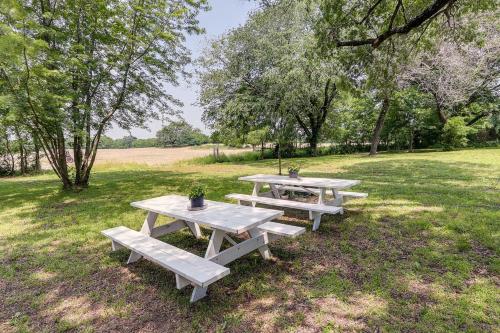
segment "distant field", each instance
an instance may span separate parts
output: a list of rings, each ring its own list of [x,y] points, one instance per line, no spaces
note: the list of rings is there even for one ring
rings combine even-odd
[[[212,145],[205,145],[201,146],[172,148],[141,148],[119,149],[100,149],[97,155],[95,165],[109,164],[134,163],[152,165],[168,165],[183,160],[187,160],[208,155],[212,153],[213,149]],[[219,153],[233,154],[251,150],[247,148],[239,149],[223,146],[221,145],[219,149]],[[46,159],[42,164],[43,169],[51,169]]]

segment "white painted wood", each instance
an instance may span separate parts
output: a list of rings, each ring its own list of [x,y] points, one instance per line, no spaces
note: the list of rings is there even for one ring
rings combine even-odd
[[[260,234],[253,238],[248,239],[213,256],[207,259],[212,261],[221,265],[225,265],[249,253],[266,245],[266,234]]]
[[[206,210],[194,211],[188,210],[189,198],[177,195],[170,195],[131,203],[132,206],[160,214],[210,227],[214,229],[219,229],[231,233],[240,234],[263,223],[279,217],[283,215],[283,211],[252,207],[206,200],[207,206]]]
[[[199,225],[196,223],[185,221],[186,224],[189,228],[195,237],[197,239],[198,239],[202,238],[202,234]]]
[[[142,258],[142,256],[138,253],[134,251],[132,251],[129,256],[128,261],[127,259],[127,264],[130,264],[136,262]]]
[[[190,285],[190,281],[177,274],[175,274],[176,282],[176,288],[180,290],[185,287],[189,285]]]
[[[309,188],[297,186],[282,185],[278,187],[281,191],[300,192],[305,193],[309,193],[313,195],[319,195],[320,191],[318,188]]]
[[[329,203],[333,205],[336,206],[341,206],[343,203],[343,197],[339,192],[337,189],[332,189],[333,197],[334,195],[334,200]]]
[[[163,235],[175,232],[179,230],[187,227],[185,221],[180,220],[176,220],[164,225],[163,225],[153,228],[151,235],[151,237],[155,237],[153,238],[159,237]]]
[[[122,249],[123,249],[126,248],[121,245],[113,241],[112,242],[112,251],[116,251]]]
[[[293,226],[280,223],[272,222],[266,222],[257,228],[268,233],[294,238],[305,232],[305,228],[301,227]]]
[[[278,189],[275,184],[270,183],[269,186],[271,190],[271,192],[274,198],[279,199],[281,199],[281,196]]]
[[[145,220],[141,229],[141,233],[148,235],[151,235],[151,232],[153,229],[158,216],[158,214],[154,212],[148,212],[147,216]]]
[[[225,234],[225,232],[221,230],[215,229],[212,233],[209,243],[208,247],[205,254],[205,258],[209,258],[212,257],[218,253],[222,244]]]
[[[320,191],[318,199],[318,203],[319,205],[323,205],[325,203],[326,195],[326,190],[325,188],[321,188]]]
[[[320,195],[320,189],[316,188],[308,188],[293,186],[280,186],[278,190],[285,191],[309,193],[316,195]],[[360,198],[364,198],[368,197],[368,193],[355,192],[343,191],[339,191],[335,189],[332,189],[332,194],[335,198],[335,191],[337,191],[338,195],[345,197]]]
[[[128,228],[122,226],[102,231],[102,234],[116,242],[128,248],[149,260],[177,274],[201,287],[205,287],[214,282],[229,274],[230,270],[227,268],[158,240]]]
[[[345,197],[361,198],[365,198],[368,197],[368,193],[355,192],[339,191],[339,195],[340,194]]]
[[[258,249],[261,255],[265,260],[269,260],[270,259],[272,255],[267,245],[269,241],[267,232],[265,232],[259,229],[255,228],[247,231],[252,238],[257,238],[261,236],[265,237],[264,238],[264,245],[258,247]]]
[[[195,287],[192,293],[190,300],[191,303],[195,302],[202,298],[206,296],[207,290],[207,289],[208,288],[204,287],[195,286]]]
[[[332,214],[340,213],[343,208],[339,207],[325,205],[321,205],[314,203],[308,203],[288,200],[263,197],[257,197],[249,195],[232,193],[225,196],[226,198],[240,200],[240,201],[255,202],[272,206],[276,206],[296,209],[317,212]]]
[[[254,183],[253,192],[252,190],[252,195],[257,196],[258,196],[261,189],[263,185],[262,183]],[[254,207],[257,205],[254,203],[252,203],[252,206]],[[242,203],[238,202],[239,205]]]
[[[313,225],[312,231],[317,231],[320,225],[321,219],[322,214],[317,212],[316,211],[313,215],[314,220]]]
[[[333,179],[325,178],[302,177],[296,178],[291,178],[287,176],[272,175],[260,174],[255,175],[240,177],[239,180],[253,182],[274,184],[287,185],[298,186],[303,187],[326,188],[335,188],[340,189],[347,188],[351,187],[360,183],[360,180]]]
[[[225,236],[224,234],[224,239],[225,239],[230,243],[233,245],[235,245],[238,243],[231,238],[231,237],[226,234]]]

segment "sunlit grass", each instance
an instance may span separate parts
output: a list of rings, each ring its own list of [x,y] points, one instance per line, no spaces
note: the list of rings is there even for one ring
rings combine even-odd
[[[119,225],[140,229],[145,213],[131,207],[129,202],[172,193],[186,194],[194,181],[207,184],[209,199],[224,200],[224,195],[232,192],[251,193],[251,184],[238,181],[239,176],[257,173],[277,173],[277,160],[249,161],[205,165],[185,163],[162,167],[136,164],[102,165],[95,168],[90,188],[77,193],[61,191],[59,181],[50,173],[27,177],[0,179],[0,289],[3,304],[0,308],[0,331],[107,331],[130,327],[131,331],[149,328],[165,331],[293,331],[301,328],[316,331],[366,330],[371,331],[496,331],[499,326],[499,294],[500,149],[482,149],[451,152],[428,152],[409,154],[384,154],[372,159],[363,154],[293,159],[302,166],[301,174],[310,176],[361,179],[362,183],[354,189],[370,193],[368,199],[349,201],[344,216],[325,217],[318,233],[312,233],[305,214],[289,211],[283,222],[308,227],[308,233],[294,240],[281,240],[270,247],[276,259],[266,265],[257,254],[251,254],[229,265],[232,274],[211,286],[209,298],[189,306],[189,290],[176,291],[173,273],[145,261],[126,266],[127,251],[111,253],[109,241],[100,235],[101,230]],[[203,239],[197,241],[186,230],[161,239],[201,255],[208,242],[208,231]]]

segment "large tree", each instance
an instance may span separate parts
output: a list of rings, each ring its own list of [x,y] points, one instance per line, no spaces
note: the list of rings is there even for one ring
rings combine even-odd
[[[434,98],[436,111],[441,123],[445,125],[449,118],[455,116],[464,116],[469,118],[469,126],[492,113],[498,109],[488,103],[496,100],[497,104],[500,90],[500,35],[497,25],[497,17],[492,15],[483,15],[475,18],[467,18],[467,22],[473,22],[475,27],[475,35],[472,41],[457,40],[454,36],[444,36],[436,40],[434,48],[426,52],[422,52],[414,57],[412,62],[406,67],[399,79],[402,86],[415,85],[424,92],[428,93]],[[465,108],[474,103],[482,103],[482,111],[476,114],[464,112]]]
[[[166,91],[169,84],[176,84],[178,75],[189,60],[189,54],[182,44],[185,33],[199,32],[196,16],[200,9],[205,7],[206,0],[108,0],[89,1],[79,0],[70,1],[44,0],[39,1],[10,0],[0,3],[0,80],[7,85],[21,112],[17,118],[34,130],[53,169],[66,188],[87,186],[101,136],[113,121],[124,129],[143,124],[146,119],[157,117],[159,112],[173,113],[178,101]],[[66,147],[72,147],[74,158],[74,166],[70,166],[66,157]],[[74,167],[75,178],[70,176]]]
[[[277,133],[281,131],[272,129],[285,120],[288,125],[282,127],[290,130],[290,120],[297,125],[314,153],[328,114],[332,109],[332,102],[337,95],[337,85],[342,75],[342,71],[334,60],[321,58],[316,52],[313,30],[314,14],[308,11],[307,6],[299,2],[282,1],[272,6],[267,6],[258,12],[253,14],[245,25],[234,30],[212,43],[211,47],[207,49],[202,60],[203,70],[200,77],[201,91],[200,102],[204,109],[204,120],[214,128],[226,127],[235,128],[242,134],[267,126]]]

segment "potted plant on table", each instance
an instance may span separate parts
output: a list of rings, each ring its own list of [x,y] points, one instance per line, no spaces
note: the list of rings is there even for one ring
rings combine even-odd
[[[289,177],[292,178],[298,178],[299,170],[300,172],[300,167],[297,165],[291,165],[288,167]]]
[[[197,184],[191,187],[190,191],[188,196],[191,202],[191,208],[203,208],[204,206],[204,199],[206,192],[206,190],[204,186]]]

